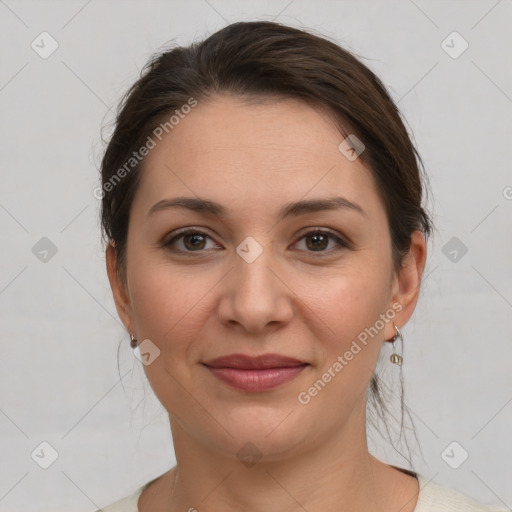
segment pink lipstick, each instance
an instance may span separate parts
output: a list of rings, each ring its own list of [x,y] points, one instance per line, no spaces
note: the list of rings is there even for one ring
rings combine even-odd
[[[221,357],[203,363],[216,377],[231,386],[245,391],[260,392],[273,389],[290,381],[298,375],[308,364],[297,359],[275,354],[267,354],[253,357],[242,354],[234,354]]]

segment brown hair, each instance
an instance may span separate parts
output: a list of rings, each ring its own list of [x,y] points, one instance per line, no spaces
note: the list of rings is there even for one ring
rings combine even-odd
[[[101,219],[105,240],[115,247],[121,274],[125,271],[125,254],[130,210],[145,159],[135,160],[128,169],[126,164],[161,123],[190,102],[191,98],[200,103],[217,94],[231,94],[247,99],[257,97],[293,97],[324,109],[334,118],[342,135],[354,134],[366,147],[361,156],[373,176],[387,213],[391,236],[391,246],[395,268],[399,269],[404,255],[409,251],[412,231],[421,230],[427,238],[432,230],[431,219],[422,206],[425,176],[420,158],[408,134],[397,108],[379,78],[352,54],[329,40],[298,29],[271,22],[256,21],[234,23],[220,30],[203,41],[184,47],[178,47],[156,54],[143,69],[141,76],[124,97],[119,108],[114,131],[101,163],[102,195]],[[370,388],[370,400],[384,408],[385,404],[379,392],[378,379],[374,375]]]

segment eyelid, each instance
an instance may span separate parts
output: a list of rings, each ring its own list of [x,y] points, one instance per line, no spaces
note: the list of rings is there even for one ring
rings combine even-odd
[[[208,232],[206,228],[200,227],[202,228],[197,227],[189,226],[177,230],[172,233],[172,236],[164,238],[161,245],[164,247],[169,246],[178,240],[179,238],[188,234],[200,234],[204,235],[209,238],[213,241],[218,245],[213,236]],[[195,251],[185,251],[191,253]],[[196,251],[199,252],[205,252],[203,251]]]
[[[170,242],[179,236],[192,233],[202,233],[206,235],[211,236],[207,231],[206,228],[201,227],[189,226],[187,227],[180,228],[172,232],[172,236],[168,235],[164,238],[164,243],[168,243]]]
[[[342,246],[347,248],[352,249],[354,244],[347,236],[337,231],[327,227],[317,226],[309,226],[306,230],[297,240],[294,244],[303,238],[308,235],[312,235],[317,233],[330,235],[333,238]],[[319,251],[320,254],[322,251]]]

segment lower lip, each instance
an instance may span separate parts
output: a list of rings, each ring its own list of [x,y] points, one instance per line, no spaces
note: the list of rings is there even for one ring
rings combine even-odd
[[[256,392],[270,390],[290,381],[296,377],[307,365],[300,366],[253,370],[249,370],[230,368],[219,368],[207,367],[217,378],[234,387],[243,390]]]

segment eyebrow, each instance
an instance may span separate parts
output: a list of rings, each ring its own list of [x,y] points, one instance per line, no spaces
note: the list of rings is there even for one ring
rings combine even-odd
[[[342,209],[346,209],[354,211],[366,216],[366,213],[361,206],[343,197],[328,198],[305,200],[289,203],[282,207],[278,215],[278,220],[280,221],[287,217],[328,210]],[[157,212],[174,208],[182,208],[199,213],[217,215],[221,217],[226,217],[229,210],[222,205],[213,201],[201,198],[185,197],[178,197],[171,199],[165,199],[158,202],[151,207],[147,215],[148,217]]]

